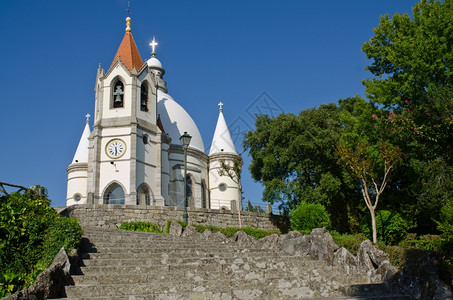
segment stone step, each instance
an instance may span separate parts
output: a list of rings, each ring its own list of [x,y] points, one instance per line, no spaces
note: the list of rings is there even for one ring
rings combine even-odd
[[[292,289],[296,289],[300,292],[301,288],[307,290],[307,296],[323,297],[344,295],[343,284],[346,276],[340,275],[335,276],[312,276],[281,278],[273,278],[245,279],[227,278],[223,280],[204,280],[200,278],[195,278],[189,281],[185,280],[155,281],[150,283],[146,282],[127,283],[99,284],[83,286],[70,286],[66,287],[66,293],[68,297],[87,296],[109,296],[157,293],[172,293],[211,292],[225,292],[237,290],[255,290],[259,291],[272,290],[277,290],[286,293]],[[296,293],[294,296],[300,295]],[[383,293],[387,292],[382,290]]]
[[[259,257],[263,256],[272,257],[279,257],[280,253],[262,249],[255,249],[251,250],[247,249],[237,249],[231,248],[227,249],[211,248],[187,249],[183,248],[179,249],[174,249],[163,251],[163,249],[151,248],[145,248],[127,251],[123,249],[118,249],[118,252],[104,250],[101,252],[95,252],[81,253],[79,254],[82,259],[108,259],[119,258],[117,259],[126,258],[147,258],[159,255],[161,255],[163,252],[170,257],[185,257],[189,256],[204,257],[240,257],[244,256],[251,257]]]
[[[232,265],[243,265],[247,264],[253,268],[264,268],[276,265],[282,268],[291,266],[296,267],[305,266],[305,259],[297,256],[281,256],[277,259],[273,256],[263,256],[253,257],[249,256],[227,257],[198,257],[194,256],[188,257],[170,257],[164,253],[158,256],[145,258],[110,259],[87,259],[83,260],[84,266],[88,267],[95,266],[152,266],[165,264],[174,265],[205,265],[209,264]],[[317,261],[318,266],[325,265],[325,262]]]
[[[213,263],[215,264],[175,264],[143,265],[123,265],[119,264],[111,266],[103,265],[82,267],[81,270],[84,275],[105,274],[121,274],[125,275],[130,274],[148,274],[165,272],[169,271],[177,273],[180,272],[187,272],[189,271],[194,273],[199,272],[232,272],[237,273],[250,272],[250,270],[266,270],[269,274],[274,273],[288,272],[290,274],[296,274],[304,270],[318,269],[327,272],[343,272],[342,268],[328,266],[323,262],[312,260],[299,260],[290,265],[285,263],[276,261],[272,262],[262,262],[250,263],[237,261],[229,264]]]
[[[208,300],[259,299],[273,300],[292,299],[330,300],[408,300],[413,299],[407,296],[394,294],[385,294],[378,296],[362,296],[358,297],[350,296],[343,296],[323,298],[315,297],[310,297],[304,294],[300,295],[297,293],[307,291],[305,290],[293,289],[285,292],[269,290],[260,293],[260,291],[240,290],[229,292],[216,293],[212,292],[194,293],[175,293],[138,295],[116,296],[83,297],[63,298],[69,300],[148,300],[179,300],[183,299],[198,300]]]
[[[208,271],[189,270],[184,272],[178,272],[172,271],[164,271],[142,274],[133,273],[129,274],[111,274],[107,275],[103,274],[95,275],[81,275],[73,276],[74,283],[78,286],[82,286],[106,284],[121,284],[144,283],[152,284],[154,286],[165,285],[169,282],[196,281],[196,282],[212,280],[230,280],[234,277],[234,280],[256,280],[260,279],[275,280],[282,278],[289,280],[303,278],[307,280],[319,280],[320,274],[311,270],[305,270],[295,274],[280,272],[272,272],[272,270],[250,270],[244,273],[238,273],[231,270],[221,270],[216,272]],[[325,280],[343,283],[353,282],[357,284],[363,284],[367,283],[367,277],[360,274],[346,275],[336,272],[322,275]]]
[[[210,247],[208,248],[230,249],[242,249],[234,244],[227,244],[205,243],[199,241],[181,242],[154,243],[149,241],[145,242],[112,242],[108,241],[102,242],[93,242],[83,241],[80,248],[84,251],[89,251],[97,249],[114,248],[118,248],[122,249],[129,248],[138,249],[143,248],[147,248],[168,249],[168,245],[172,245],[175,249],[179,249],[186,248],[184,249]],[[253,249],[257,247],[246,247]],[[124,247],[127,245],[129,247]]]

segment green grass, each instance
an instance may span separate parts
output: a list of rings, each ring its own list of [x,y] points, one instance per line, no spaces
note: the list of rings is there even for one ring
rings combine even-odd
[[[145,232],[156,233],[163,233],[163,231],[156,224],[149,222],[142,222],[138,221],[140,222],[126,222],[121,224],[119,228],[119,229],[131,231]]]

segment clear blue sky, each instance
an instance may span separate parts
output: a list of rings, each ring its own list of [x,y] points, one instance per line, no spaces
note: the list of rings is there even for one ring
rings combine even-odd
[[[254,113],[298,112],[304,109],[358,94],[364,96],[363,87],[360,80],[371,76],[364,68],[369,62],[361,51],[361,45],[373,35],[372,28],[378,24],[380,15],[409,12],[416,1],[402,0],[368,1],[364,0],[288,1],[163,1],[131,0],[132,33],[143,59],[149,59],[151,50],[148,45],[154,35],[159,43],[156,52],[165,69],[169,92],[189,113],[198,125],[207,149],[210,145],[218,115],[218,101],[224,102],[224,113],[239,152],[243,152],[241,140],[237,133],[254,128]],[[99,62],[107,71],[124,34],[127,0],[29,1],[2,0],[0,14],[0,82],[2,87],[0,107],[0,181],[27,186],[38,184],[46,186],[55,207],[65,205],[67,176],[66,167],[70,164],[83,130],[86,112],[93,116],[95,75]],[[243,174],[244,197],[256,204],[260,203],[262,187],[251,179],[248,171]]]

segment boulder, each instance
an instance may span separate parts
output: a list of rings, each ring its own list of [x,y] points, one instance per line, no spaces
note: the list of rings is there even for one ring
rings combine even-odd
[[[182,236],[187,237],[198,237],[200,234],[197,228],[191,225],[187,225],[182,234]]]
[[[357,268],[356,257],[349,252],[348,250],[343,247],[339,249],[334,253],[333,262],[332,261],[333,266],[340,266],[344,268],[347,274],[352,274],[357,273]]]
[[[173,236],[181,236],[183,229],[181,225],[177,222],[176,221],[172,221],[170,227],[170,234]]]
[[[255,238],[251,236],[246,234],[244,231],[240,230],[241,231],[238,231],[233,235],[231,239],[239,244],[239,246],[244,247],[249,247],[255,245],[257,241],[256,240]]]
[[[259,245],[263,248],[272,250],[276,252],[280,251],[281,249],[280,237],[276,234],[274,232],[274,234],[267,236],[258,240],[257,243]]]
[[[359,272],[367,272],[370,270],[375,270],[379,268],[383,263],[389,263],[389,258],[388,254],[381,250],[369,240],[364,240],[361,244],[356,257],[356,261]]]

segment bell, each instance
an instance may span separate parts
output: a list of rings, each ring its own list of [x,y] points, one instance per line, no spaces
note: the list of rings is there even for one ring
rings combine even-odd
[[[116,95],[115,98],[114,102],[117,103],[117,104],[122,102],[120,95]]]

